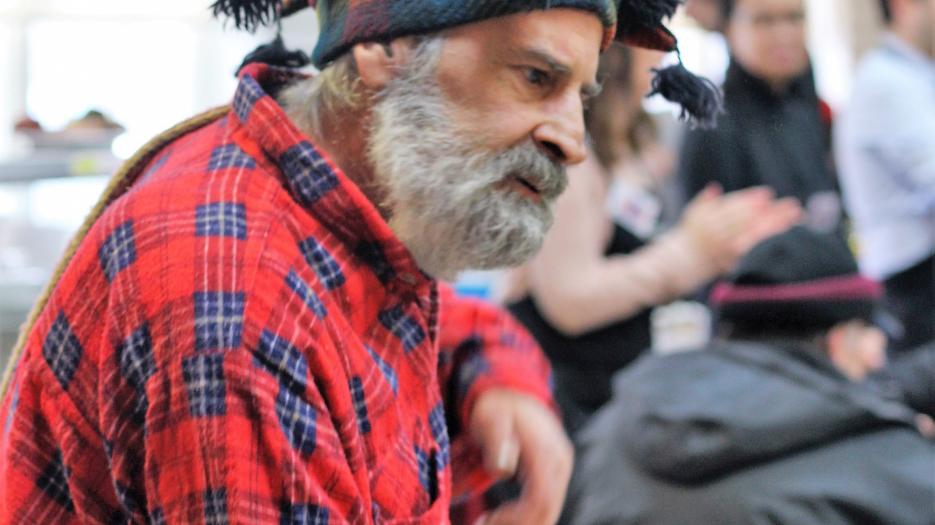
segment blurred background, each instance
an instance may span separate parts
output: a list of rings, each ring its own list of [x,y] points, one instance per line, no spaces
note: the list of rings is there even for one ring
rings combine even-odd
[[[6,360],[19,328],[69,240],[120,163],[154,135],[193,114],[225,102],[233,95],[236,68],[248,52],[271,37],[271,33],[245,34],[223,26],[209,16],[208,1],[174,0],[0,0],[0,263],[0,365]],[[877,0],[808,0],[809,43],[819,94],[834,110],[847,99],[857,59],[876,42]],[[704,30],[681,13],[674,22],[688,67],[721,83],[729,60],[722,35]],[[310,51],[315,40],[316,26],[313,12],[288,19],[283,30],[288,45]],[[673,109],[662,100],[646,99],[644,108],[661,122],[661,140],[676,152],[682,129],[672,117]],[[500,277],[497,273],[466,274],[458,285],[462,292],[487,297],[497,296]]]

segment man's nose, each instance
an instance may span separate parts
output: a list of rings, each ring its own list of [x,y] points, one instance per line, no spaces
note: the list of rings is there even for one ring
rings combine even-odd
[[[564,165],[573,165],[583,162],[588,154],[585,144],[585,128],[583,110],[583,105],[579,96],[569,97],[558,105],[554,107],[554,111],[547,120],[538,126],[533,133],[533,139],[541,150],[557,163]]]

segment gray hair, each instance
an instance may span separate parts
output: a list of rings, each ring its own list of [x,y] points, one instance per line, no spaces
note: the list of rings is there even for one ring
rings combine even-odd
[[[284,89],[279,96],[278,100],[294,123],[304,132],[317,136],[322,129],[322,118],[325,114],[359,109],[363,102],[363,94],[359,88],[360,78],[352,52],[348,52],[328,65],[313,77],[297,81]],[[442,46],[438,45],[442,38],[438,33],[416,37],[416,47],[412,56],[413,64],[408,65],[417,69],[422,65],[436,64]]]
[[[283,90],[279,96],[279,101],[293,122],[304,132],[318,135],[322,128],[322,115],[328,112],[333,112],[344,109],[355,109],[361,105],[361,94],[358,88],[359,76],[353,54],[348,52],[327,66],[318,74],[313,77],[297,81]]]

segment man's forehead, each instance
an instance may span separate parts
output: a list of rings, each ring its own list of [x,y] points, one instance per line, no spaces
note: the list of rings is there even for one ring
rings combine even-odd
[[[599,19],[588,12],[569,9],[556,9],[554,13],[540,12],[510,16],[500,34],[491,34],[490,45],[502,54],[525,55],[529,58],[538,58],[564,73],[589,73],[580,70],[593,68],[596,72],[600,51],[602,29]]]

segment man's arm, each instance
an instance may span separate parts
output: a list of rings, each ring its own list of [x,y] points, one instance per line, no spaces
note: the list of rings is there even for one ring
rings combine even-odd
[[[482,491],[494,480],[518,476],[522,483],[522,493],[519,499],[491,512],[485,522],[490,525],[502,523],[538,525],[554,523],[562,508],[572,465],[572,447],[562,428],[550,392],[550,370],[546,359],[529,334],[504,311],[476,300],[457,298],[449,287],[442,286],[440,292],[439,342],[441,346],[439,376],[450,417],[455,505]]]
[[[555,408],[551,394],[551,369],[547,359],[533,338],[521,325],[502,309],[475,299],[458,297],[450,287],[442,284],[439,288],[439,378],[448,411],[452,435],[465,428],[477,399],[482,393],[495,388],[505,388],[524,393],[539,400],[544,405]]]

